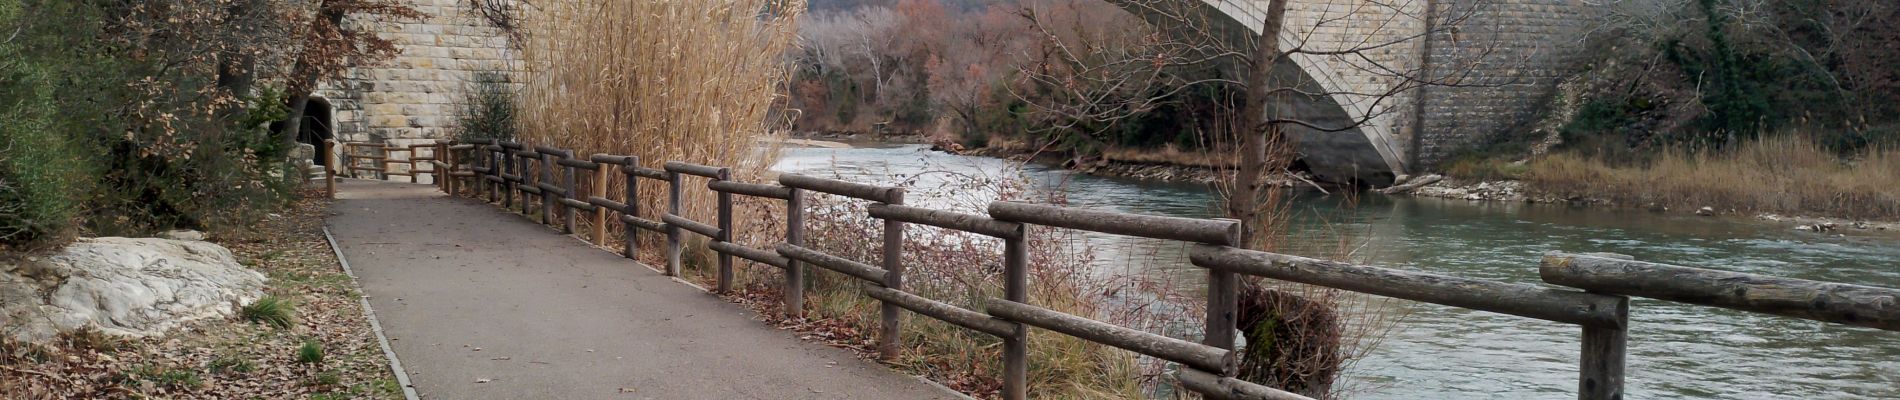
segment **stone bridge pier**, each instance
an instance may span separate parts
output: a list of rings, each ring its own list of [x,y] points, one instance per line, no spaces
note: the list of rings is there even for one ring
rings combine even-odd
[[[1319,177],[1334,182],[1357,181],[1375,185],[1388,184],[1396,174],[1432,170],[1460,150],[1496,136],[1530,129],[1569,68],[1594,11],[1581,0],[1288,0],[1285,26],[1278,38],[1283,49],[1301,48],[1319,53],[1364,49],[1352,54],[1293,54],[1274,66],[1273,75],[1281,85],[1298,89],[1299,94],[1283,96],[1269,109],[1314,126],[1283,125],[1305,164]],[[1174,34],[1213,35],[1231,49],[1251,49],[1264,23],[1267,0],[1107,0]],[[1221,68],[1238,75],[1243,69],[1236,65]],[[1419,84],[1420,80],[1451,85]]]

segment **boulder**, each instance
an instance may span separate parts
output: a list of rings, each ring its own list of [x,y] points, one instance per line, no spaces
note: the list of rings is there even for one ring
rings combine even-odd
[[[184,230],[176,230],[166,231],[160,234],[158,237],[167,239],[191,241],[203,241],[205,237],[204,233],[193,230]]]
[[[208,242],[170,239],[105,237],[79,240],[56,254],[0,259],[0,334],[27,342],[39,342],[63,332],[90,326],[108,334],[136,337],[155,336],[197,319],[231,317],[239,306],[261,298],[267,277],[239,264],[228,249]]]

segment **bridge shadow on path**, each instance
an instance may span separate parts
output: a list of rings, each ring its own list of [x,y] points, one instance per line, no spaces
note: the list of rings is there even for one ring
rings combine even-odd
[[[793,333],[766,326],[752,312],[642,266],[476,200],[447,197],[429,185],[339,179],[339,194],[328,223],[421,397],[439,399],[953,399],[961,396],[838,349],[796,338]]]

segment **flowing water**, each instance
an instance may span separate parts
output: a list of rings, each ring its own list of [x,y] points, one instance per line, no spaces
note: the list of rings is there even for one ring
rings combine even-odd
[[[1331,258],[1342,254],[1364,264],[1508,282],[1538,283],[1537,261],[1545,251],[1622,253],[1640,260],[1789,277],[1900,288],[1900,232],[1809,233],[1785,225],[1744,218],[1710,217],[1632,210],[1367,195],[1357,199],[1302,190],[1293,197],[1290,235],[1281,252]],[[1686,398],[1811,399],[1900,398],[1900,333],[1849,327],[1643,299],[1632,300],[1626,391],[1631,399]],[[1580,329],[1575,326],[1414,302],[1388,301],[1370,303],[1397,321],[1368,355],[1350,367],[1343,383],[1354,390],[1347,397],[1383,399],[1563,399],[1575,397]],[[1066,193],[1069,204],[1138,213],[1192,217],[1215,217],[1218,194],[1207,186],[1094,177],[1035,165],[1020,166],[1004,160],[930,152],[917,144],[845,149],[787,148],[776,170],[873,183],[914,182],[911,204],[946,207],[958,205],[932,203],[959,196],[963,183],[995,179],[1018,169],[1040,190]],[[1098,235],[1088,238],[1111,254],[1101,258],[1145,260],[1103,267],[1106,273],[1195,276],[1179,248]]]

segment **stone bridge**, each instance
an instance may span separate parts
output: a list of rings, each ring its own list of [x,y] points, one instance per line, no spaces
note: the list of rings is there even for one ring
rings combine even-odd
[[[1286,126],[1305,164],[1316,174],[1330,181],[1362,180],[1372,184],[1388,183],[1395,174],[1431,169],[1461,148],[1500,134],[1528,130],[1555,92],[1555,83],[1566,73],[1586,25],[1592,7],[1579,0],[1289,0],[1280,39],[1282,49],[1301,48],[1318,52],[1367,49],[1356,54],[1333,55],[1293,54],[1275,66],[1275,78],[1304,94],[1288,96],[1276,108],[1319,127]],[[1230,49],[1251,49],[1264,23],[1268,0],[1107,0],[1175,35],[1212,35]],[[1455,84],[1420,85],[1416,78]]]
[[[1365,58],[1297,54],[1276,67],[1281,77],[1307,92],[1332,94],[1292,99],[1281,106],[1299,118],[1324,126],[1357,125],[1336,133],[1297,128],[1290,131],[1308,168],[1330,181],[1360,180],[1379,186],[1397,174],[1431,169],[1458,149],[1497,134],[1528,129],[1554,90],[1554,83],[1563,73],[1590,8],[1580,0],[1290,0],[1282,42],[1316,50],[1338,50],[1374,43],[1399,42],[1364,53]],[[310,106],[304,131],[313,139],[384,142],[403,147],[449,137],[456,105],[472,73],[484,70],[512,70],[517,66],[502,34],[469,17],[462,0],[413,0],[412,4],[429,17],[412,23],[379,23],[377,28],[403,48],[403,53],[387,65],[356,69],[345,84],[324,84]],[[1243,46],[1258,34],[1264,21],[1265,0],[1107,0],[1166,29],[1180,29],[1183,21],[1191,21],[1229,43]],[[1462,86],[1438,86],[1388,92],[1405,86],[1400,76],[1420,69],[1429,73],[1469,75]],[[1169,18],[1163,8],[1190,15],[1186,18]],[[1380,70],[1381,66],[1408,73],[1395,74]]]

